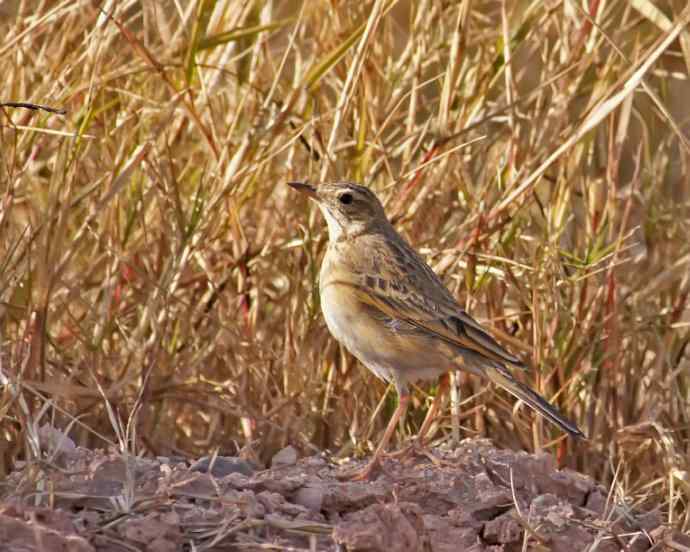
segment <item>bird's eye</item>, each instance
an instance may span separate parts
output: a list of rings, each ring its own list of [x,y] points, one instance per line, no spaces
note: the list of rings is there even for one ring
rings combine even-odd
[[[343,204],[351,204],[353,200],[353,198],[352,194],[348,193],[344,193],[339,197],[339,201]]]

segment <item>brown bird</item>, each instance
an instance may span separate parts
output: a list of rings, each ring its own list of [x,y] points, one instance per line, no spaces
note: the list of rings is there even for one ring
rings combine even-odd
[[[320,271],[321,306],[330,333],[371,371],[383,380],[393,383],[399,395],[399,404],[368,466],[355,474],[355,478],[366,478],[376,466],[409,402],[408,382],[437,378],[451,370],[464,370],[492,381],[523,401],[573,437],[584,437],[583,433],[540,395],[514,378],[506,365],[525,368],[524,363],[499,345],[485,329],[462,309],[435,273],[391,225],[378,198],[366,187],[349,183],[323,184],[317,187],[304,182],[290,182],[291,187],[305,194],[317,203],[328,225],[329,243]],[[431,424],[433,417],[428,415],[419,433],[422,438]],[[429,414],[435,413],[442,393],[437,393]]]

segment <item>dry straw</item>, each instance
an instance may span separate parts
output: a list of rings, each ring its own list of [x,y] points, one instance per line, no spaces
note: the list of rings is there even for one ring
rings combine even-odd
[[[286,180],[350,179],[372,186],[384,199],[398,229],[424,254],[465,306],[533,367],[529,381],[581,426],[591,439],[574,447],[502,393],[470,377],[460,377],[460,415],[454,419],[463,436],[489,435],[500,446],[555,452],[561,462],[611,484],[631,500],[663,504],[670,522],[687,531],[690,388],[688,291],[690,192],[688,142],[690,44],[686,3],[637,1],[581,2],[251,2],[191,2],[75,2],[13,2],[0,5],[0,99],[66,109],[66,115],[8,105],[0,108],[0,395],[2,473],[40,454],[40,427],[47,423],[66,430],[78,444],[92,448],[114,445],[153,455],[245,454],[264,461],[289,442],[306,452],[327,448],[340,455],[369,451],[395,405],[391,393],[378,405],[385,388],[332,341],[320,316],[316,276],[327,235],[314,209],[288,192]],[[418,388],[404,429],[411,434],[420,426],[431,388]],[[442,418],[440,437],[451,423]]]

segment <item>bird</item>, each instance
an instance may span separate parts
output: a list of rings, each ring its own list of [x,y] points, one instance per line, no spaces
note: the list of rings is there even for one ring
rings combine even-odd
[[[526,369],[526,364],[499,344],[487,331],[462,308],[434,271],[394,228],[375,193],[367,187],[349,182],[323,183],[317,186],[305,181],[294,181],[287,184],[307,196],[316,203],[326,221],[329,240],[320,270],[319,283],[321,309],[330,333],[339,342],[370,371],[395,387],[400,400],[371,459],[365,468],[352,474],[352,479],[368,479],[376,469],[401,417],[405,415],[410,399],[409,384],[419,380],[437,379],[454,370],[463,370],[494,382],[575,438],[585,437],[581,430],[535,391],[515,378],[508,367]],[[417,438],[424,436],[438,407],[439,389]]]

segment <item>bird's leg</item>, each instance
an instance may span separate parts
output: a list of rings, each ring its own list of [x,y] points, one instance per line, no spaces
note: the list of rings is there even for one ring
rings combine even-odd
[[[444,396],[448,393],[450,377],[448,373],[446,373],[440,376],[437,392],[427,413],[418,434],[416,441],[417,446],[424,447],[427,434],[436,418],[440,409]]]
[[[427,413],[417,436],[411,445],[395,453],[390,454],[391,457],[397,458],[406,457],[414,450],[423,449],[425,444],[425,440],[430,429],[437,416],[442,404],[443,398],[447,392],[449,387],[449,374],[445,373],[439,379],[439,384],[437,392]]]
[[[404,415],[408,406],[410,398],[409,392],[405,389],[399,391],[399,403],[389,422],[384,434],[377,447],[372,458],[366,466],[361,470],[345,474],[339,478],[355,480],[365,480],[369,478],[374,470],[379,466],[380,458],[383,454],[397,426],[399,421]]]

